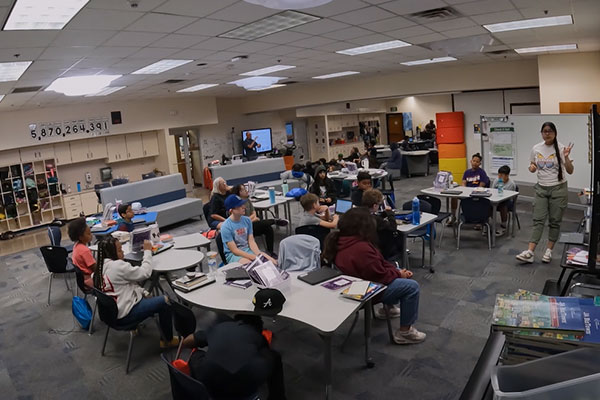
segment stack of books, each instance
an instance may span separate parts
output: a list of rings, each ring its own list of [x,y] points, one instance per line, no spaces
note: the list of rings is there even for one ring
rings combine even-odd
[[[581,347],[600,347],[600,299],[546,296],[541,294],[522,290],[512,294],[497,295],[492,324],[493,329],[504,333],[506,341],[504,352],[502,358],[504,364],[515,364],[567,351]]]
[[[215,282],[215,279],[210,277],[203,273],[197,272],[195,273],[188,273],[182,277],[177,279],[172,282],[173,287],[186,293],[201,287],[209,284]]]
[[[358,281],[353,281],[349,287],[340,293],[342,296],[353,300],[361,301],[365,301],[376,295],[378,293],[385,287],[385,285],[378,283],[360,280]]]
[[[566,264],[571,265],[587,267],[588,263],[588,251],[579,247],[572,247],[567,250],[566,255]],[[600,255],[597,256],[596,265],[600,265],[599,259]]]

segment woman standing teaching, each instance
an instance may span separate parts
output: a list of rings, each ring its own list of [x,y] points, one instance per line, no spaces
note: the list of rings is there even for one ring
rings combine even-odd
[[[532,149],[530,160],[529,171],[537,174],[537,183],[534,187],[535,191],[535,196],[533,212],[533,227],[528,249],[517,255],[517,259],[523,262],[532,263],[534,259],[534,251],[542,235],[547,218],[549,229],[547,247],[542,258],[542,262],[549,263],[552,258],[552,252],[555,242],[559,239],[560,225],[564,211],[567,206],[568,197],[567,183],[565,173],[572,174],[574,170],[573,163],[569,157],[573,144],[566,147],[558,142],[556,126],[551,122],[546,122],[542,125],[541,132],[543,142],[536,144]]]

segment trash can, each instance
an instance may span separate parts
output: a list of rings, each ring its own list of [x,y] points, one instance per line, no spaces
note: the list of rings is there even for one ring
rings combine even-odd
[[[497,366],[492,370],[491,381],[494,392],[494,399],[561,400],[591,400],[600,398],[600,349],[583,348],[515,365],[507,366]]]

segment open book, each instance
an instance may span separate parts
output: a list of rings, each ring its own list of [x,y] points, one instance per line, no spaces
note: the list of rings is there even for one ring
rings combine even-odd
[[[285,271],[283,271],[278,268],[269,260],[265,256],[261,254],[252,262],[244,266],[251,280],[255,283],[260,286],[271,288],[277,286],[289,278],[289,274]]]

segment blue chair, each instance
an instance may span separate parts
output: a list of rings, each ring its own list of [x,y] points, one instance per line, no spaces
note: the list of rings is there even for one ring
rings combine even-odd
[[[459,249],[460,243],[460,234],[462,225],[466,224],[473,225],[481,224],[487,226],[488,247],[491,251],[491,235],[496,233],[491,232],[489,221],[491,206],[489,199],[483,198],[471,197],[466,199],[461,200],[460,207],[460,216],[457,231],[457,250]]]
[[[71,262],[67,251],[64,247],[54,246],[43,246],[39,248],[47,268],[50,273],[49,279],[47,304],[50,305],[50,300],[52,281],[55,275],[60,274],[64,276],[66,286],[68,290],[72,290],[69,286],[67,275],[75,272],[75,268]]]
[[[53,246],[61,247],[61,245],[62,235],[60,227],[51,225],[49,226],[48,227],[48,236],[50,240],[50,244]],[[62,246],[66,249],[68,253],[72,252],[74,244],[72,244],[67,246]]]

